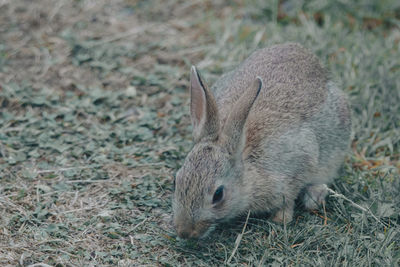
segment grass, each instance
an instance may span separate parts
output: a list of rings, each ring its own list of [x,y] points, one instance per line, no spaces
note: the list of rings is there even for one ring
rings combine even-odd
[[[400,46],[400,6],[398,1],[260,1],[147,1],[118,0],[78,1],[18,1],[4,0],[0,5],[0,266],[26,266],[42,263],[54,266],[174,266],[247,265],[288,266],[395,266],[400,264]],[[338,178],[330,187],[340,195],[333,194],[327,199],[326,214],[322,211],[310,213],[298,208],[294,222],[284,226],[275,224],[264,218],[241,218],[229,224],[220,225],[208,240],[197,242],[184,242],[177,239],[170,224],[171,210],[172,177],[192,145],[187,90],[190,64],[196,64],[210,85],[223,73],[233,68],[255,49],[287,41],[298,41],[316,53],[348,95],[352,106],[354,135],[351,151]]]

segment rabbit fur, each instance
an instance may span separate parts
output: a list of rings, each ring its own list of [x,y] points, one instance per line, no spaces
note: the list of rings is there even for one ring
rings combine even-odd
[[[332,181],[343,161],[350,139],[351,123],[349,107],[345,95],[329,80],[327,72],[315,56],[299,44],[288,43],[257,50],[234,70],[224,75],[209,89],[193,66],[191,72],[191,116],[193,128],[194,146],[187,156],[183,165],[176,174],[173,202],[173,222],[179,238],[200,238],[206,236],[218,222],[229,220],[239,215],[247,214],[249,210],[253,213],[273,213],[273,221],[287,223],[292,220],[295,199],[302,194],[304,206],[309,209],[315,209],[323,202],[327,193],[326,184]]]

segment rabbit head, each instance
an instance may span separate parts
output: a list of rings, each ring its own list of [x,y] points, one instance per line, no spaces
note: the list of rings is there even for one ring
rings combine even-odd
[[[194,67],[192,67],[190,83],[191,101],[190,110],[193,129],[193,134],[195,145],[187,156],[183,165],[176,174],[173,207],[174,216],[173,220],[178,236],[182,238],[200,238],[206,236],[213,228],[217,222],[226,220],[245,212],[245,201],[240,197],[243,186],[242,176],[243,172],[242,153],[245,146],[245,124],[249,113],[262,87],[262,79],[254,76],[254,82],[238,100],[222,126],[218,116],[218,110],[215,98]]]

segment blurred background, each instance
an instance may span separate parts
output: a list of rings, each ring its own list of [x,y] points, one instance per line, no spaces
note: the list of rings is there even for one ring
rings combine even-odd
[[[400,265],[400,218],[399,179],[400,155],[400,2],[395,0],[316,1],[260,0],[203,1],[155,0],[138,1],[130,0],[36,0],[0,0],[0,266],[28,266],[39,262],[59,266],[79,266],[196,265],[205,266],[226,264],[279,266],[284,265]],[[233,69],[255,49],[283,42],[299,42],[317,55],[349,97],[353,111],[354,140],[343,170],[332,188],[369,211],[358,209],[342,198],[329,197],[325,215],[321,210],[311,214],[300,210],[294,223],[286,228],[262,219],[252,218],[238,249],[228,262],[243,224],[239,221],[226,227],[222,225],[207,242],[184,244],[175,238],[174,232],[170,227],[172,182],[174,174],[192,145],[188,103],[188,82],[190,65],[196,65],[210,86],[222,73]]]

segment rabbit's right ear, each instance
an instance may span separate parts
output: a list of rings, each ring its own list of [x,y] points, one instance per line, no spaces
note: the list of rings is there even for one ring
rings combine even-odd
[[[209,89],[202,80],[194,65],[192,66],[191,71],[190,83],[191,101],[190,107],[194,141],[197,142],[203,139],[215,140],[218,136],[219,125],[217,105],[213,96]]]

